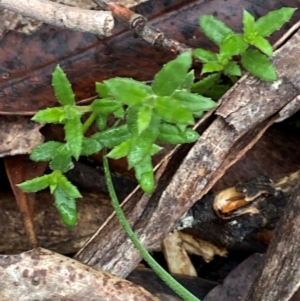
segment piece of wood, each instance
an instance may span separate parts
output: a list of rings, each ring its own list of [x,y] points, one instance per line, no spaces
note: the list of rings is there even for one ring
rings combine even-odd
[[[299,239],[300,233],[300,180],[288,202],[284,215],[278,225],[268,250],[265,256],[265,261],[261,272],[254,282],[246,301],[262,300],[267,301],[281,300],[282,301],[288,301],[298,289],[300,286],[300,255],[300,243]]]
[[[273,60],[279,79],[275,82],[263,82],[258,79],[248,75],[244,77],[227,93],[222,98],[222,104],[216,111],[213,122],[208,126],[197,143],[193,147],[184,159],[175,175],[173,174],[183,158],[175,153],[158,171],[157,179],[159,179],[155,192],[150,196],[144,195],[140,198],[137,194],[133,196],[125,202],[123,207],[128,219],[144,245],[148,248],[155,243],[162,241],[173,228],[175,224],[186,211],[200,198],[207,193],[228,168],[240,159],[259,139],[268,128],[277,118],[276,114],[300,93],[300,73],[298,67],[300,63],[300,32],[298,31],[289,41],[276,51]],[[85,263],[97,268],[102,268],[120,276],[126,276],[137,264],[141,259],[140,254],[134,247],[121,229],[116,218],[112,216],[97,232],[93,239],[77,254],[76,258]]]

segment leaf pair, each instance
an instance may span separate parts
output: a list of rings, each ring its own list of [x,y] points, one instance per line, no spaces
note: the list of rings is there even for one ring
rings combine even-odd
[[[60,171],[56,170],[50,174],[41,176],[17,185],[25,192],[36,192],[45,189],[49,187],[51,192],[54,196],[55,200],[55,205],[60,214],[63,221],[68,226],[72,227],[76,224],[77,218],[77,212],[75,199],[82,197],[76,186],[69,182],[67,179]]]

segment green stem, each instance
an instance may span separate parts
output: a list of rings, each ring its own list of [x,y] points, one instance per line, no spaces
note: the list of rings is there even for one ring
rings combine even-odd
[[[116,213],[117,217],[123,228],[132,242],[139,251],[143,258],[162,280],[175,292],[182,298],[186,301],[201,301],[196,297],[192,294],[178,282],[167,272],[159,265],[144,247],[141,243],[129,224],[119,203],[114,187],[111,176],[108,160],[106,156],[106,150],[104,150],[104,155],[103,159],[104,171],[107,185],[114,209]]]
[[[83,130],[83,134],[85,133],[95,120],[96,116],[96,114],[95,113],[91,113],[91,114],[86,120],[83,125],[82,132]]]
[[[86,105],[88,106],[75,106],[77,110],[81,112],[82,113],[84,113],[91,112],[93,109],[91,105]]]

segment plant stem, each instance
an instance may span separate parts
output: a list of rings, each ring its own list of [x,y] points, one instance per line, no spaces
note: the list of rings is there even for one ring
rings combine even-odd
[[[114,187],[111,176],[108,159],[106,156],[106,150],[105,148],[103,159],[104,171],[107,185],[108,189],[116,215],[120,223],[127,234],[144,259],[160,278],[175,292],[182,298],[186,301],[201,301],[196,297],[192,294],[178,282],[167,272],[159,265],[144,247],[141,243],[129,224],[121,207],[118,200]]]
[[[96,115],[95,113],[91,113],[91,114],[86,120],[83,125],[82,131],[83,133],[84,134],[92,124],[95,121]]]

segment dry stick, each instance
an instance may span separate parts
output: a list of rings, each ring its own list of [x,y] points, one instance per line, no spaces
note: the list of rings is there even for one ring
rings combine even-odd
[[[147,19],[143,16],[132,11],[124,6],[117,3],[113,1],[101,0],[92,0],[97,4],[103,9],[111,11],[114,17],[121,21],[124,25],[135,32],[138,36],[154,46],[157,46],[168,50],[174,53],[178,54],[188,50],[189,48],[184,44],[182,44],[175,40],[166,38],[163,32],[153,27],[147,25]]]
[[[114,25],[114,20],[110,12],[86,10],[74,7],[63,5],[46,0],[0,0],[0,8],[4,8],[34,19],[53,25],[78,31],[89,32],[98,35],[110,36]]]

